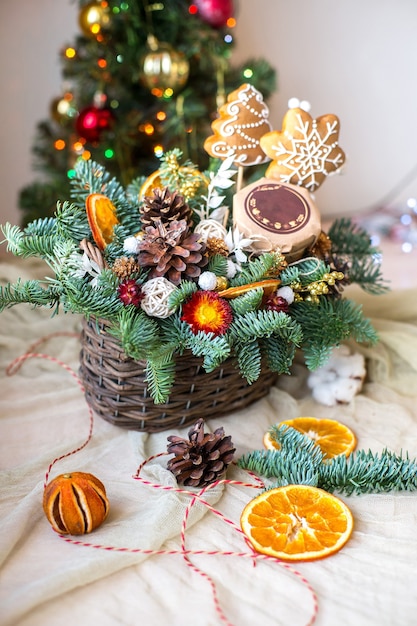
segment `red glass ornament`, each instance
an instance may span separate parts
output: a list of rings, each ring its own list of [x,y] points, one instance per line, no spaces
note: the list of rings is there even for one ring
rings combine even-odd
[[[198,10],[198,14],[202,20],[214,27],[219,28],[225,26],[229,18],[233,16],[234,11],[233,2],[232,0],[194,0],[194,4]]]
[[[110,129],[114,119],[112,111],[107,108],[99,108],[94,106],[90,106],[80,111],[75,124],[77,133],[87,141],[91,143],[96,143],[100,140],[102,132]]]

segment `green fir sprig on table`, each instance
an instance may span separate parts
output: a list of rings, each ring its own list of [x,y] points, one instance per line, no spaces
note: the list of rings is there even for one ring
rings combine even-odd
[[[417,491],[417,461],[385,449],[379,453],[361,450],[354,451],[347,457],[342,454],[330,459],[325,460],[322,452],[312,439],[284,425],[271,429],[271,433],[280,446],[278,450],[257,450],[244,455],[238,459],[238,466],[271,480],[273,488],[290,484],[303,484],[319,487],[331,493],[336,492],[346,495],[376,493],[384,493],[392,491]]]

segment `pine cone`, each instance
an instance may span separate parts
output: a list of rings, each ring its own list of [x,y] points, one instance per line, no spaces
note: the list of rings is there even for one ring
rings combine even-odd
[[[329,295],[336,297],[340,297],[344,289],[350,282],[348,277],[349,265],[348,261],[335,255],[332,250],[332,243],[330,238],[326,233],[322,231],[319,236],[315,244],[310,248],[309,252],[314,256],[324,261],[329,267],[331,271],[335,271],[342,272],[345,276],[345,278],[337,281],[334,285],[329,285]]]
[[[188,432],[189,440],[174,435],[168,436],[168,453],[173,453],[175,457],[168,461],[167,467],[176,477],[179,484],[194,487],[204,487],[214,482],[222,477],[233,458],[235,450],[230,436],[225,436],[222,426],[211,433],[204,433],[204,421],[201,417]]]
[[[134,274],[139,272],[139,267],[137,261],[132,257],[118,257],[114,262],[112,269],[121,281],[124,281],[128,279]]]
[[[173,221],[169,224],[164,225],[160,219],[155,221],[155,226],[148,226],[139,247],[138,261],[140,266],[153,268],[149,274],[149,278],[164,277],[177,286],[183,278],[191,280],[198,278],[201,272],[201,268],[207,264],[208,260],[205,254],[205,244],[198,233],[191,233],[185,220]]]
[[[230,253],[229,249],[227,245],[223,239],[216,237],[209,237],[206,243],[206,247],[207,253],[209,257],[213,256],[217,254],[221,255],[225,257],[228,257]]]
[[[192,223],[192,211],[186,202],[183,196],[179,195],[177,191],[171,192],[166,186],[163,190],[157,187],[153,191],[153,196],[145,196],[143,203],[140,208],[141,223],[144,229],[148,226],[155,226],[155,222],[159,220],[164,224],[168,224],[173,221],[185,220],[190,227]]]
[[[321,232],[314,245],[310,249],[310,253],[318,258],[326,261],[331,253],[332,243],[329,237],[325,232],[321,231]]]

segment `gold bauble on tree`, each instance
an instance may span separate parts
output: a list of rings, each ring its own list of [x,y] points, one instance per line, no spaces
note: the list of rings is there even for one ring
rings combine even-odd
[[[78,19],[81,30],[85,36],[99,38],[102,33],[102,29],[109,25],[110,21],[110,13],[107,1],[95,1],[93,0],[81,8]]]
[[[151,93],[158,97],[168,97],[182,88],[187,83],[189,72],[189,63],[184,53],[176,50],[169,44],[160,42],[152,34],[148,38],[149,50],[142,59],[141,68],[142,70],[141,79],[144,85],[150,89]]]
[[[77,116],[77,109],[74,103],[74,98],[72,93],[66,92],[65,94],[59,97],[53,99],[50,105],[50,109],[51,117],[57,122],[62,125],[66,125]]]

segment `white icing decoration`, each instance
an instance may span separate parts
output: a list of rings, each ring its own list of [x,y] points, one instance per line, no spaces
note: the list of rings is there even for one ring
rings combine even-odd
[[[342,166],[344,161],[343,151],[339,151],[331,157],[331,152],[338,146],[338,142],[329,143],[329,138],[338,133],[338,119],[326,123],[326,130],[323,136],[320,135],[316,120],[312,120],[311,124],[309,120],[304,122],[301,115],[297,112],[296,117],[298,122],[294,129],[300,136],[296,138],[285,129],[284,134],[290,141],[290,145],[284,145],[281,141],[270,147],[274,154],[274,160],[288,169],[289,173],[281,173],[280,180],[285,183],[297,179],[297,184],[302,185],[312,192],[319,187],[321,183],[315,176],[319,173],[326,176]]]
[[[216,127],[216,132],[221,138],[210,145],[210,152],[213,156],[223,158],[236,154],[234,162],[238,164],[253,165],[265,162],[268,158],[260,147],[260,137],[272,129],[268,119],[269,111],[268,107],[264,104],[262,94],[251,85],[249,84],[237,91],[237,99],[225,104],[226,119],[219,119],[214,122],[213,128]],[[226,140],[237,135],[244,140],[247,144],[230,146]],[[241,116],[249,113],[256,121],[241,123]],[[249,128],[254,129],[255,135],[248,134],[242,131]],[[258,108],[251,106],[253,99],[259,104]],[[248,154],[241,153],[248,150]]]

